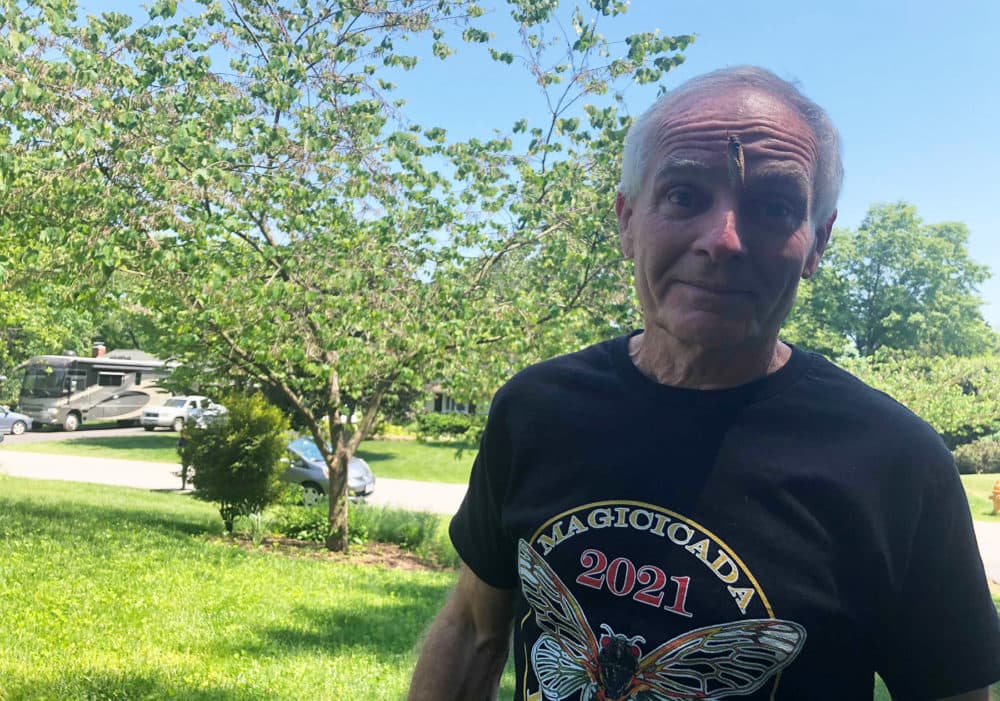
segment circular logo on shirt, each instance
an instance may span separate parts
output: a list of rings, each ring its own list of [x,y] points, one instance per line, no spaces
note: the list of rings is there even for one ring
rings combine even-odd
[[[525,699],[592,699],[652,701],[663,699],[719,698],[753,693],[771,682],[795,658],[804,643],[807,631],[795,622],[776,619],[765,594],[739,556],[709,530],[682,515],[650,504],[630,501],[604,501],[578,507],[548,520],[531,537],[518,543],[518,568],[524,595],[531,609],[521,621],[525,657],[533,674],[524,676],[522,692]]]

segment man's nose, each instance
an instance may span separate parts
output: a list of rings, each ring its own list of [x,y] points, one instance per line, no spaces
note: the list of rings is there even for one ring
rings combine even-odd
[[[720,262],[746,255],[746,249],[744,239],[741,231],[737,207],[733,203],[723,202],[706,219],[706,226],[699,234],[695,244],[696,251],[705,254],[714,262]]]

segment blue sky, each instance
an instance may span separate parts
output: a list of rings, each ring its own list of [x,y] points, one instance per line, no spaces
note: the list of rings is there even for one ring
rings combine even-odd
[[[842,135],[846,175],[837,224],[856,228],[871,203],[904,199],[914,203],[925,222],[964,221],[969,227],[971,256],[991,267],[995,277],[982,288],[985,316],[994,328],[1000,329],[1000,93],[1000,3],[995,0],[936,2],[843,0],[833,3],[666,0],[633,0],[626,21],[606,31],[608,37],[657,28],[667,34],[697,34],[696,42],[686,51],[686,62],[662,81],[668,88],[702,72],[729,65],[757,64],[798,82],[805,93],[827,109]],[[415,118],[440,123],[457,136],[488,135],[493,127],[507,128],[537,100],[532,86],[508,79],[477,58],[471,47],[460,47],[459,61],[448,61],[448,79],[429,82],[409,96],[409,111]],[[655,90],[634,88],[625,94],[631,112],[639,113],[655,98]]]
[[[904,199],[914,203],[925,222],[963,221],[970,227],[970,251],[976,261],[989,265],[995,276],[982,289],[985,316],[994,328],[1000,329],[1000,132],[1000,3],[996,0],[909,1],[895,0],[841,0],[836,3],[751,0],[633,0],[627,16],[603,27],[609,38],[657,28],[667,34],[697,34],[696,42],[686,50],[686,62],[662,81],[668,89],[699,73],[728,65],[757,64],[798,82],[805,93],[827,109],[842,135],[846,175],[838,225],[856,228],[871,203]],[[483,57],[483,49],[462,44],[457,57],[439,64],[439,68],[401,76],[408,114],[417,121],[446,127],[454,137],[491,136],[493,128],[508,129],[522,115],[541,121],[545,113],[527,74],[502,70]],[[632,113],[640,113],[656,96],[653,88],[631,88],[625,100]],[[135,13],[138,2],[83,1],[86,12],[117,10]],[[482,0],[497,13],[482,20],[509,32],[512,25],[499,14],[507,11],[499,0]]]

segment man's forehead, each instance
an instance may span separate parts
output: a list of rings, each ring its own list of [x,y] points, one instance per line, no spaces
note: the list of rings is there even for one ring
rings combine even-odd
[[[684,113],[690,114],[724,112],[736,117],[748,116],[755,114],[788,114],[798,116],[795,109],[783,99],[764,90],[751,86],[730,85],[726,86],[707,86],[701,89],[693,90],[668,101],[660,113],[661,120],[668,119]]]
[[[732,88],[683,96],[675,103],[668,104],[656,118],[655,127],[656,132],[651,144],[656,149],[649,175],[657,174],[664,166],[674,170],[686,168],[716,168],[725,163],[726,149],[732,137],[738,138],[744,149],[748,171],[790,173],[798,172],[809,179],[814,171],[818,153],[813,131],[796,110],[778,98],[758,90],[745,88]]]

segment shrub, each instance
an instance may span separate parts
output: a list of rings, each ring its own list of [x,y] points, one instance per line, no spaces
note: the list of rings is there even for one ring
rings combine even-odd
[[[348,531],[351,535],[351,541],[356,544],[371,542],[390,543],[432,559],[443,565],[458,566],[458,557],[448,538],[446,526],[447,518],[435,514],[361,504],[352,504],[348,513]],[[315,542],[325,542],[328,525],[328,506],[324,504],[308,508],[284,505],[273,508],[268,513],[268,529],[276,535]]]
[[[403,438],[412,439],[416,433],[416,424],[414,423],[403,425],[388,423],[381,424],[377,434],[382,437]]]
[[[232,533],[234,520],[237,516],[257,513],[276,500],[282,491],[280,461],[287,449],[288,419],[276,408],[270,405],[258,394],[251,397],[231,396],[223,403],[229,410],[226,415],[201,427],[189,424],[186,428],[186,440],[180,450],[182,463],[192,466],[194,473],[193,481],[196,498],[217,503],[227,532]]]
[[[432,540],[439,523],[437,515],[424,512],[415,512],[387,507],[376,507],[365,505],[354,505],[349,516],[349,533],[356,529],[366,532],[368,540],[394,544],[413,551],[420,551],[423,546]]]
[[[953,452],[959,472],[965,474],[1000,473],[1000,441],[997,436],[991,436],[968,444],[960,446]]]
[[[418,416],[417,423],[417,439],[424,442],[430,438],[467,438],[478,441],[479,437],[485,425],[485,416],[456,413],[449,414],[425,413]]]
[[[283,504],[268,511],[267,527],[269,531],[276,535],[291,538],[321,543],[325,541],[329,527],[328,518],[328,505],[324,504],[311,507],[295,506]],[[350,522],[350,514],[354,509],[349,509],[349,534],[355,535],[354,526]]]

